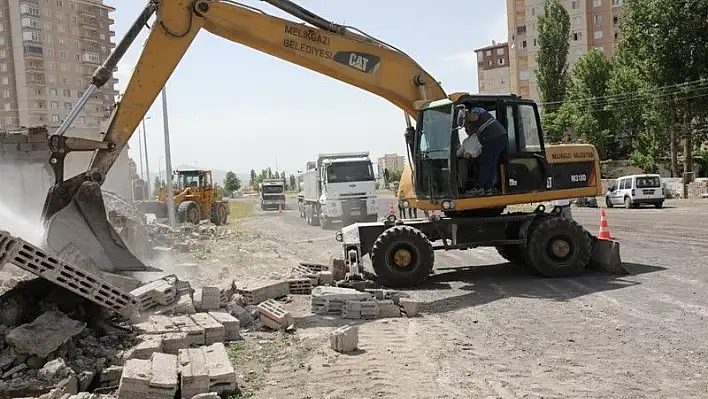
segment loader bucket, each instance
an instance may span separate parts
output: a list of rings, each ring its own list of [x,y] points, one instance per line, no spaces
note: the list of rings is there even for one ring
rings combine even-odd
[[[77,252],[100,270],[109,273],[133,271],[162,271],[146,265],[131,253],[124,242],[108,221],[100,185],[93,182],[84,182],[80,187],[70,203],[51,217],[46,224],[44,240],[49,248],[59,254],[70,252]]]
[[[601,240],[596,237],[593,237],[593,248],[591,254],[591,258],[588,267],[589,268],[615,275],[626,275],[630,273],[622,264],[620,253],[620,244],[618,241],[610,240]]]

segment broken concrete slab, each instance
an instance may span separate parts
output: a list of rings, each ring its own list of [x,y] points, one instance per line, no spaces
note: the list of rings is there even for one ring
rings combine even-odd
[[[233,300],[227,304],[226,308],[230,314],[238,319],[241,326],[245,327],[249,326],[254,323],[254,319],[250,312],[242,306]]]
[[[149,392],[148,397],[151,399],[174,399],[178,386],[178,364],[176,355],[160,353],[153,353],[151,360],[151,375],[149,383]]]
[[[146,360],[150,359],[154,352],[158,352],[162,350],[162,335],[144,335],[142,341],[136,346],[128,350],[125,355],[125,359],[141,359]]]
[[[12,330],[5,338],[6,342],[14,348],[17,353],[32,355],[36,355],[41,358],[45,358],[74,336],[84,330],[86,323],[81,322],[71,319],[63,313],[58,311],[47,311],[30,323],[24,324]]]
[[[399,304],[407,317],[414,317],[418,314],[420,306],[420,302],[413,300],[409,298],[399,298]]]
[[[269,299],[261,303],[257,306],[259,313],[259,319],[262,325],[263,325],[274,330],[282,330],[287,329],[294,325],[294,320],[291,314],[282,307],[279,303],[272,299]]]
[[[221,394],[234,392],[236,389],[236,374],[232,365],[225,347],[223,343],[216,343],[211,345],[203,347],[206,363],[208,368],[209,382],[209,390],[206,392],[216,392]]]
[[[347,325],[336,329],[330,333],[330,345],[332,349],[340,353],[348,353],[354,351],[358,348],[358,326]]]
[[[223,342],[225,339],[225,327],[207,313],[196,313],[190,316],[195,323],[200,327],[204,329],[205,344],[208,345],[218,342]]]
[[[221,299],[220,296],[220,291],[218,287],[210,286],[196,289],[194,293],[193,300],[194,305],[196,310],[200,311],[217,310],[220,308]]]
[[[230,341],[236,340],[240,338],[240,323],[238,319],[226,312],[219,311],[217,312],[208,312],[209,315],[222,325],[223,325],[225,333],[225,340]]]
[[[123,372],[123,367],[121,366],[112,365],[102,370],[99,379],[98,385],[103,388],[107,387],[111,387],[118,386]]]
[[[162,352],[170,354],[177,355],[180,349],[187,348],[190,344],[190,340],[186,332],[177,332],[175,333],[169,333],[162,335]]]
[[[179,364],[179,371],[181,375],[180,386],[182,399],[187,399],[199,394],[209,392],[209,372],[206,361],[205,353],[201,347],[199,348],[189,348],[179,350],[178,360]]]
[[[146,398],[149,391],[152,364],[151,360],[136,359],[132,359],[127,361],[123,369],[123,372],[121,377],[117,394],[117,399],[142,399]]]
[[[39,379],[46,381],[56,381],[67,377],[71,373],[71,369],[69,369],[62,358],[58,358],[48,362],[39,370],[37,375]]]

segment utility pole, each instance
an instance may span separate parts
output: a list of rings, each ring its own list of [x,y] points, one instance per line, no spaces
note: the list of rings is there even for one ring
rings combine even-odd
[[[167,202],[169,223],[171,228],[176,228],[176,217],[174,203],[174,197],[172,181],[171,156],[170,148],[168,118],[167,101],[166,86],[163,86],[162,91],[163,120],[164,132],[165,150],[167,186]]]
[[[138,130],[139,152],[140,172],[140,178],[144,180],[145,180],[144,174],[143,153],[143,149],[142,138],[140,134],[140,129],[138,126]]]
[[[147,197],[151,199],[151,187],[152,183],[150,177],[149,167],[148,152],[148,148],[146,135],[145,120],[151,117],[147,117],[142,120],[143,139],[144,143],[146,173],[147,189]]]

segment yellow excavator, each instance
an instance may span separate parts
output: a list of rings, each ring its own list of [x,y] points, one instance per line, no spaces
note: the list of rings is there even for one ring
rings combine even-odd
[[[532,212],[504,212],[506,206],[601,194],[598,152],[589,144],[545,146],[536,102],[513,95],[477,95],[466,93],[446,94],[438,82],[406,53],[353,27],[332,23],[288,0],[262,0],[304,22],[294,22],[230,0],[150,0],[106,61],[93,74],[91,84],[54,135],[49,138],[56,183],[49,191],[43,212],[47,245],[57,252],[70,245],[110,272],[147,270],[146,266],[131,254],[106,220],[100,185],[162,88],[201,29],[383,97],[404,111],[406,127],[404,136],[412,172],[401,183],[414,187],[415,199],[411,205],[421,209],[442,211],[444,215],[412,220],[390,220],[346,226],[336,235],[352,275],[362,272],[361,258],[368,254],[381,284],[394,287],[414,286],[425,282],[434,269],[434,249],[465,249],[494,245],[507,260],[525,265],[547,277],[577,276],[604,245],[574,221],[563,217],[555,209],[547,213],[542,205]],[[509,146],[501,158],[496,186],[499,194],[483,197],[469,197],[458,183],[456,151],[460,144],[460,131],[472,107],[483,107],[495,116],[508,130]],[[128,48],[155,13],[155,20],[124,94],[114,110],[107,130],[100,141],[66,137],[65,133],[93,92],[105,84]],[[63,158],[69,151],[94,151],[88,171],[65,180],[63,174]]]

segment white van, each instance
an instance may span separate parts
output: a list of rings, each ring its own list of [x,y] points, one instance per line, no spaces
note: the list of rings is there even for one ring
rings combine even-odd
[[[653,205],[657,208],[662,208],[665,199],[661,179],[658,174],[646,174],[642,175],[636,175],[624,176],[617,179],[608,190],[605,196],[606,205],[609,209],[616,205],[624,205],[627,209],[641,206],[643,204],[649,204]]]

